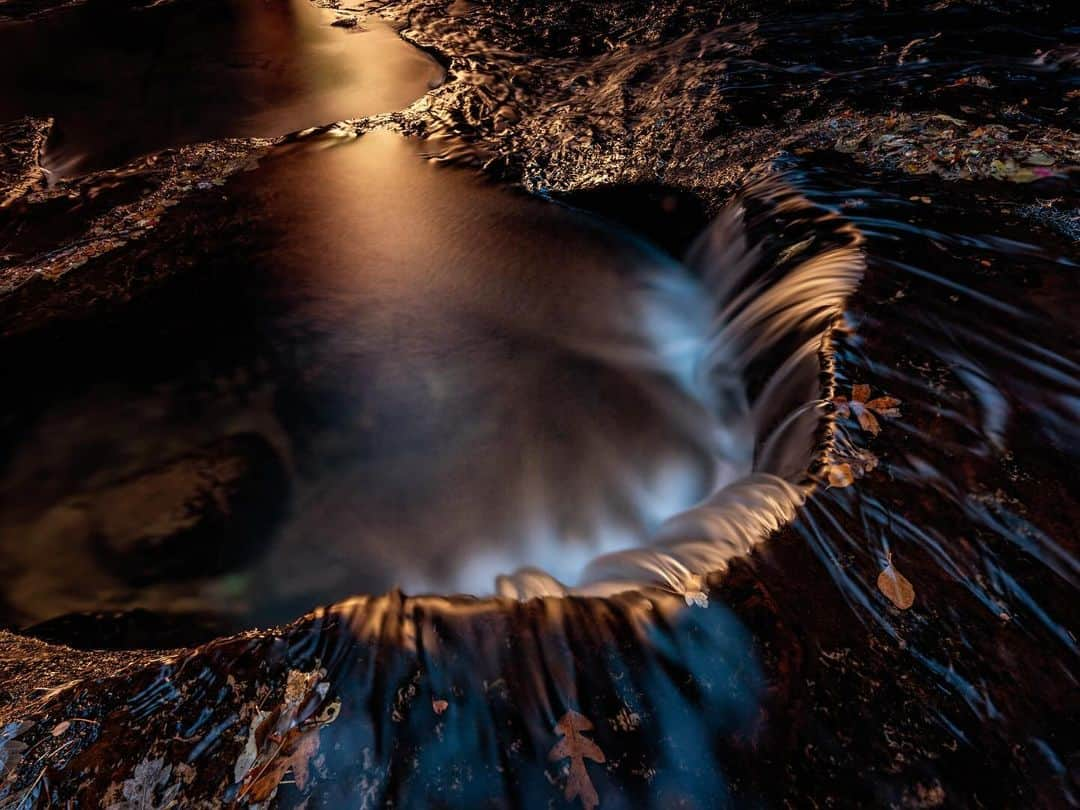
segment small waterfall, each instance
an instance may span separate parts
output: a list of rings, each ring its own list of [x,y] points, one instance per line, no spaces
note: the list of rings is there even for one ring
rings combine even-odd
[[[733,557],[747,554],[753,546],[790,519],[812,485],[809,472],[825,446],[822,404],[828,397],[829,329],[842,312],[845,299],[859,283],[864,267],[861,233],[845,220],[813,204],[787,181],[763,173],[723,210],[691,246],[683,268],[666,268],[641,283],[636,308],[648,334],[647,351],[628,356],[627,351],[604,353],[609,360],[649,370],[661,369],[710,418],[704,426],[718,468],[712,492],[697,504],[666,519],[641,547],[604,554],[590,561],[578,583],[565,584],[533,567],[498,578],[498,594],[520,599],[553,594],[608,595],[646,585],[662,585],[681,593],[698,593],[705,575],[724,569]]]

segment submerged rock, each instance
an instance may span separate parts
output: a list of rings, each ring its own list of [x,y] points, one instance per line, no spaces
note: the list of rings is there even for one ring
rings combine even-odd
[[[96,482],[41,509],[29,504],[25,515],[7,514],[2,533],[6,571],[4,623],[23,627],[68,614],[85,616],[68,622],[83,623],[91,611],[117,612],[143,606],[152,610],[203,611],[202,592],[230,587],[226,573],[255,562],[271,545],[273,534],[288,507],[292,487],[287,469],[275,449],[259,434],[233,434],[110,481]],[[131,644],[141,645],[149,636],[141,630]],[[103,635],[120,636],[118,630]]]
[[[243,434],[227,438],[102,489],[75,498],[67,506],[82,513],[94,545],[104,563],[126,581],[135,585],[219,574],[267,550],[269,535],[288,503],[289,483],[283,464],[267,441],[254,434]]]

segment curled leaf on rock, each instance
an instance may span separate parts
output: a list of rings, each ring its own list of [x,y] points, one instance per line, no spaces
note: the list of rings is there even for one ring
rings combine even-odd
[[[879,574],[877,580],[877,586],[880,592],[899,609],[904,610],[911,608],[914,603],[915,595],[913,585],[895,568],[890,555],[886,566]]]

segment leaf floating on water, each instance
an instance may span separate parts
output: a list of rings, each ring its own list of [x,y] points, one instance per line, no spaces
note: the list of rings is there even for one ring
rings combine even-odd
[[[581,734],[594,728],[592,721],[571,709],[556,724],[555,731],[563,737],[549,752],[549,759],[555,761],[570,758],[570,767],[564,794],[565,798],[570,801],[579,797],[585,810],[593,810],[599,805],[599,797],[586,769],[585,761],[586,757],[596,763],[604,763],[606,759],[604,754],[597,744]]]
[[[891,560],[880,573],[877,579],[877,586],[880,592],[898,608],[904,610],[911,608],[915,599],[915,593],[912,584],[901,574],[897,571]]]
[[[871,400],[866,403],[866,408],[873,411],[877,412],[880,416],[888,418],[897,418],[901,415],[899,410],[900,400],[893,397],[883,396]]]
[[[851,452],[833,457],[830,464],[826,467],[825,476],[828,483],[831,487],[841,488],[849,486],[856,480],[863,477],[878,467],[879,461],[876,455],[864,448],[854,448]]]
[[[309,673],[293,670],[288,673],[282,704],[269,711],[255,708],[245,748],[234,767],[234,777],[241,785],[237,798],[257,804],[272,799],[285,775],[291,771],[297,788],[303,790],[308,783],[311,760],[318,754],[320,729],[336,719],[340,711],[340,698],[324,704],[329,685],[324,679],[325,670],[316,669]],[[322,711],[314,715],[321,704]]]

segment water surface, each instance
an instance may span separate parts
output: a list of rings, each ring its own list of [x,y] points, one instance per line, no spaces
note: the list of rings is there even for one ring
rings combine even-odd
[[[42,164],[56,177],[117,165],[135,157],[169,147],[229,137],[275,137],[303,128],[402,109],[442,80],[443,70],[431,57],[401,40],[393,29],[373,17],[348,26],[332,26],[338,15],[303,0],[187,0],[140,9],[95,2],[26,21],[0,23],[0,75],[5,77],[0,102],[0,121],[31,113],[56,119]]]
[[[491,593],[497,575],[534,565],[571,584],[592,556],[638,545],[660,522],[749,467],[749,445],[728,444],[717,454],[718,429],[658,350],[680,302],[654,286],[658,279],[693,284],[679,263],[618,229],[574,211],[424,161],[417,145],[385,132],[359,138],[318,137],[281,150],[262,165],[180,211],[200,238],[161,248],[168,261],[191,265],[188,276],[123,311],[6,358],[5,383],[27,396],[5,406],[2,532],[9,555],[6,597],[15,609],[39,617],[73,610],[129,607],[255,609],[252,600],[271,603],[278,618],[340,597],[390,588]],[[227,497],[203,479],[243,480],[246,463],[258,482],[242,507],[230,501],[212,541],[147,539],[133,521],[154,525],[192,507],[191,498]]]

